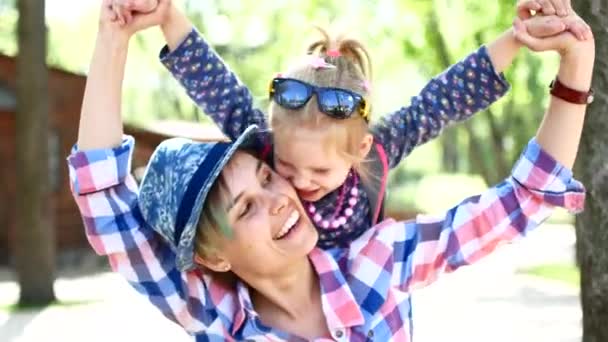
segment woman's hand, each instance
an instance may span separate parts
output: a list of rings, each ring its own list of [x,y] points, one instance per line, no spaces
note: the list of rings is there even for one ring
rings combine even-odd
[[[104,0],[102,6],[100,18],[100,31],[109,31],[118,38],[129,39],[134,33],[148,28],[153,26],[157,26],[164,22],[168,16],[171,5],[171,0]],[[124,13],[128,13],[126,18]]]
[[[556,35],[542,38],[536,37],[532,33],[544,24],[542,16],[535,16],[523,21],[517,17],[514,23],[514,35],[518,41],[534,51],[557,51],[560,55],[560,66],[556,77],[560,83],[573,90],[588,93],[591,85],[595,55],[595,43],[591,31],[585,34],[585,40],[577,39],[570,30]],[[536,136],[537,141],[545,151],[567,168],[572,169],[577,153],[585,115],[586,104],[574,103],[558,94],[550,97],[549,106]],[[586,23],[574,13],[566,17],[553,17],[557,20],[562,20],[564,25],[572,27],[587,27]]]
[[[570,0],[519,0],[517,6],[518,17],[523,20],[527,19],[537,14],[548,15],[556,15],[562,17],[568,16],[573,13],[573,11]]]
[[[117,16],[119,23],[122,25],[128,24],[132,21],[133,15],[144,13],[149,13],[155,10],[158,5],[158,0],[113,0],[112,5],[113,9]]]
[[[590,27],[576,16],[572,8],[570,0],[520,0],[517,5],[517,17],[522,20],[525,20],[537,16],[557,16],[564,19],[565,29],[571,32],[580,40],[585,40],[590,38]],[[544,36],[538,36],[531,32],[530,34],[538,38],[543,37]]]
[[[577,53],[577,54],[594,53],[594,46],[593,35],[587,24],[579,17],[574,13],[566,17],[562,18],[554,16],[549,17],[535,16],[523,21],[517,17],[514,21],[514,34],[516,39],[533,51],[548,51],[552,50],[556,51],[563,57]],[[560,25],[567,27],[576,28],[577,32],[583,39],[577,38],[571,30],[555,35],[548,36],[548,31],[547,27],[552,25]]]

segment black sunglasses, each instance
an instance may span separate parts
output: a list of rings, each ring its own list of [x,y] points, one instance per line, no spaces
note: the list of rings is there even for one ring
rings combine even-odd
[[[366,101],[361,95],[345,89],[325,87],[319,87],[294,79],[277,77],[272,80],[269,89],[269,97],[282,107],[293,110],[301,108],[312,98],[313,94],[317,96],[318,108],[321,112],[331,117],[338,119],[345,119],[351,117],[356,111],[369,123],[369,109]]]

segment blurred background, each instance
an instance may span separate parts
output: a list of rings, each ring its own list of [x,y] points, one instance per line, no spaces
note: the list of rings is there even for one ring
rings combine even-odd
[[[97,28],[99,0],[47,0],[43,3],[29,0],[0,0],[0,160],[4,165],[0,172],[0,341],[134,340],[146,338],[150,341],[187,340],[183,333],[138,299],[122,280],[108,272],[105,260],[92,255],[69,190],[64,159],[75,140],[82,93]],[[270,0],[184,0],[177,3],[253,93],[260,108],[267,107],[266,88],[271,77],[286,67],[291,59],[302,54],[313,24],[347,26],[368,45],[374,68],[374,109],[376,117],[408,104],[429,79],[509,28],[515,14],[515,1],[441,0],[347,0],[274,1]],[[544,226],[523,243],[505,248],[479,266],[463,270],[416,294],[414,311],[415,333],[419,341],[454,339],[508,341],[579,341],[582,335],[579,297],[579,272],[576,265],[574,217],[560,211]],[[559,60],[554,53],[533,54],[523,50],[505,74],[513,88],[500,102],[468,121],[446,130],[439,138],[419,148],[390,175],[389,216],[400,218],[441,211],[503,179],[538,126],[548,99],[548,84],[555,76]],[[164,43],[159,30],[154,28],[135,36],[130,45],[123,108],[128,133],[138,138],[134,167],[141,168],[158,142],[167,136],[178,135],[212,139],[221,135],[160,64],[158,54]],[[46,101],[44,157],[48,159],[48,201],[43,207],[46,238],[20,239],[20,211],[16,201],[20,176],[27,164],[13,163],[19,154],[20,126],[19,102],[20,77],[31,80],[20,84],[37,84],[38,69],[20,66],[16,56],[20,42],[18,24],[20,11],[43,11],[47,36],[46,61],[49,67],[47,89],[28,92],[30,101]],[[40,301],[25,302],[19,288],[35,282],[37,291],[51,281],[51,305],[40,307]],[[18,256],[30,255],[31,250],[46,250],[47,267],[37,268],[35,260],[20,261]],[[22,44],[30,43],[36,33],[23,31]]]

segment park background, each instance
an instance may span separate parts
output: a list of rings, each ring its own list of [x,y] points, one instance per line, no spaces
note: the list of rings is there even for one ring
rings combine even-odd
[[[515,14],[515,0],[480,1],[468,0],[349,0],[276,1],[270,0],[184,0],[176,2],[253,93],[258,107],[267,107],[267,81],[303,51],[312,34],[311,24],[334,24],[351,29],[370,49],[373,65],[374,116],[404,107],[432,77],[509,28]],[[48,151],[50,193],[48,206],[56,209],[44,222],[52,234],[45,239],[30,239],[27,246],[19,245],[19,221],[13,208],[19,192],[0,189],[0,245],[5,242],[0,257],[0,341],[79,340],[129,340],[146,336],[151,341],[185,338],[180,331],[139,300],[120,278],[108,272],[104,259],[91,255],[81,230],[68,230],[65,215],[76,207],[63,198],[60,211],[52,194],[67,190],[64,156]],[[452,339],[475,341],[577,341],[581,339],[580,274],[576,261],[575,218],[561,211],[523,243],[509,246],[479,265],[448,276],[414,296],[415,335],[421,341]],[[445,130],[441,137],[417,149],[390,176],[388,211],[394,216],[407,218],[419,213],[439,212],[503,179],[529,139],[534,135],[548,102],[548,85],[555,76],[559,62],[555,53],[534,54],[523,50],[505,74],[513,88],[495,105],[470,120]],[[15,84],[18,77],[36,79],[35,69],[20,75],[2,71],[13,70],[19,43],[19,10],[44,9],[47,37],[46,61],[59,89],[48,88],[48,98],[31,91],[30,101],[49,101],[48,108],[57,108],[57,97],[72,104],[62,106],[76,115],[60,114],[48,124],[49,145],[62,153],[72,142],[61,138],[77,125],[77,108],[82,96],[78,85],[84,83],[97,29],[99,0],[48,0],[44,3],[28,0],[0,0],[0,63],[0,74],[14,79],[0,80],[0,112],[19,111]],[[153,137],[148,144],[153,148],[158,138],[176,134],[212,138],[219,133],[160,64],[157,55],[164,42],[158,28],[135,35],[131,42],[125,82],[123,116],[134,134]],[[19,295],[20,267],[37,267],[17,260],[19,248],[50,250],[51,266],[37,271],[42,279],[56,279],[53,292],[58,300],[46,307],[32,307]],[[577,1],[577,6],[594,18],[606,17],[606,1]],[[596,230],[606,226],[606,212],[593,212]],[[2,174],[7,190],[10,176],[22,174],[18,168]],[[4,170],[14,165],[15,154],[5,153]],[[18,124],[13,126],[13,139],[19,139]],[[75,91],[60,86],[75,81]],[[604,56],[598,52],[599,65],[605,67]],[[594,141],[606,145],[606,138],[597,136]]]

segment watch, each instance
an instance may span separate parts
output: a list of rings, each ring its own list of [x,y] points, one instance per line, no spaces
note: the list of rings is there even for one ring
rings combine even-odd
[[[594,93],[593,88],[586,92],[573,89],[566,86],[560,82],[558,78],[555,78],[550,85],[550,93],[554,96],[559,98],[567,102],[578,104],[589,104],[593,102],[594,98]]]

